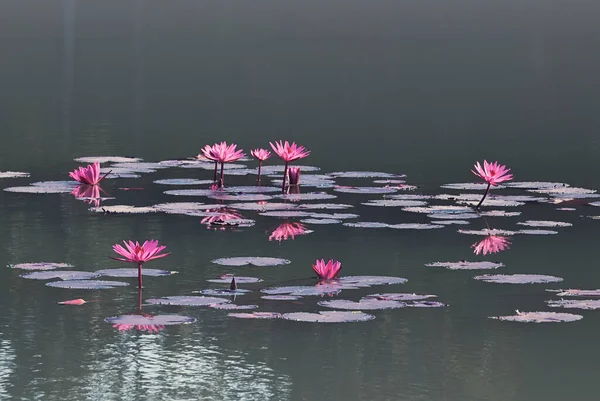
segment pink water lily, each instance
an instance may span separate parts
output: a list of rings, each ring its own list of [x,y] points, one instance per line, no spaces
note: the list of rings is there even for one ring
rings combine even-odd
[[[318,277],[318,278],[327,280],[335,278],[339,273],[341,269],[341,262],[331,259],[326,263],[324,259],[316,260],[315,264],[312,265],[313,270],[314,270]]]
[[[298,167],[289,167],[288,171],[289,185],[291,186],[295,186],[299,185],[300,173],[300,168]]]
[[[81,167],[69,173],[69,176],[75,180],[83,184],[96,185],[110,173],[110,171],[102,176],[100,174],[100,162],[94,162],[94,163],[85,167]]]
[[[266,160],[271,156],[271,152],[265,149],[259,148],[257,149],[251,150],[251,154],[259,161],[258,170],[258,182],[260,182],[261,174],[262,162]]]
[[[311,151],[305,149],[305,147],[298,145],[294,142],[291,144],[287,141],[284,142],[280,140],[274,144],[270,142],[270,146],[275,152],[285,163],[282,190],[285,190],[288,167],[288,164],[293,161],[304,158],[310,155]]]
[[[488,184],[485,192],[481,200],[475,208],[479,208],[488,194],[491,185],[496,186],[501,182],[508,181],[513,179],[513,175],[508,173],[511,170],[504,165],[501,165],[497,162],[489,163],[484,159],[483,168],[478,161],[474,166],[475,170],[472,170],[473,173],[484,180]]]
[[[167,247],[163,245],[159,246],[157,240],[147,240],[141,246],[136,240],[135,244],[132,240],[127,241],[123,241],[125,248],[119,244],[113,245],[113,250],[123,257],[111,257],[112,259],[132,263],[136,263],[138,266],[138,284],[139,288],[142,288],[142,264],[148,261],[165,257],[171,254],[169,253],[160,253]]]
[[[221,176],[219,184],[219,187],[222,187],[224,183],[224,163],[236,161],[245,156],[242,149],[238,149],[236,144],[227,145],[226,141],[225,142],[217,143],[212,146],[206,145],[201,151],[202,153],[207,159],[215,161],[214,180],[216,183],[217,169],[217,163],[221,163]]]
[[[485,255],[500,252],[510,248],[511,243],[509,238],[501,236],[491,236],[487,236],[487,237],[481,241],[475,243],[470,247],[475,248],[474,253],[478,255],[481,254]]]
[[[296,235],[301,235],[308,234],[310,231],[306,229],[305,225],[295,222],[297,223],[284,223],[280,225],[273,231],[269,237],[269,241],[274,240],[280,241],[284,240],[288,240],[288,238],[294,239]]]

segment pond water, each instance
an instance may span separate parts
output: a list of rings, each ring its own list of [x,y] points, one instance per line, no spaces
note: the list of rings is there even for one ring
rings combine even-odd
[[[589,1],[339,1],[168,1],[79,2],[74,0],[7,1],[0,3],[0,170],[28,173],[17,178],[0,175],[0,399],[27,400],[533,400],[596,399],[599,316],[596,292],[555,290],[600,288],[597,244],[600,215],[596,161],[600,153],[599,91],[600,3]],[[255,160],[239,161],[225,170],[225,190],[211,191],[212,168],[189,163],[204,145],[224,140],[237,143],[247,152],[281,138],[295,141],[313,151],[301,165],[299,194],[280,195],[281,162],[274,157],[264,162],[263,190],[256,189]],[[102,183],[99,199],[75,200],[71,183],[41,184],[49,193],[30,193],[43,181],[69,181],[68,172],[82,165],[76,157],[121,156],[141,158],[125,164],[105,162],[102,169],[114,171]],[[158,239],[172,255],[146,264],[143,293],[137,290],[136,271],[104,271],[136,267],[113,260],[112,245],[125,240]],[[447,184],[478,183],[470,168],[485,158],[510,166],[516,183],[493,189],[479,211],[473,209],[486,187]],[[318,259],[342,261],[340,279],[319,285],[310,266]],[[69,272],[47,279],[19,276],[52,267]],[[62,264],[18,269],[17,264],[42,262]],[[238,277],[238,292],[229,291],[230,275]],[[85,299],[81,305],[60,305],[61,301]]]

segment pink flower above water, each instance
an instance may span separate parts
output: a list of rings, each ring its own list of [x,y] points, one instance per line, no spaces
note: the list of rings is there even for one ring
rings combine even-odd
[[[489,236],[481,241],[475,243],[470,247],[475,248],[474,253],[478,255],[481,254],[485,255],[499,252],[510,248],[511,243],[509,237],[497,236]]]
[[[269,237],[269,241],[274,240],[280,241],[284,240],[288,240],[288,238],[294,239],[298,235],[303,235],[309,232],[303,224],[299,223],[283,223],[276,228]]]
[[[335,278],[338,274],[341,269],[341,262],[330,259],[326,264],[324,259],[316,260],[315,264],[312,265],[313,270],[314,270],[318,277],[318,278],[327,280]]]
[[[279,141],[274,144],[270,142],[270,145],[277,155],[283,160],[287,163],[309,156],[311,152],[303,146],[298,145],[293,141],[291,145],[288,141],[283,142]]]
[[[122,256],[122,258],[116,257],[110,257],[113,259],[126,262],[135,263],[138,265],[138,287],[142,289],[142,264],[148,261],[168,256],[171,253],[160,253],[167,247],[163,245],[159,246],[157,240],[151,240],[145,241],[141,246],[136,240],[135,244],[132,240],[127,241],[123,241],[125,248],[119,244],[113,245],[113,250],[118,254]]]
[[[85,167],[81,167],[69,173],[69,176],[75,180],[84,184],[92,185],[96,185],[110,173],[107,173],[101,177],[100,172],[100,162],[94,162],[94,163]]]
[[[215,161],[214,180],[216,183],[217,173],[217,163],[221,163],[221,176],[219,186],[221,188],[224,184],[224,163],[236,161],[245,156],[242,149],[238,149],[236,144],[227,145],[227,142],[222,142],[213,145],[213,146],[206,145],[201,151],[205,158]]]
[[[300,173],[300,168],[298,167],[289,167],[288,171],[289,183],[290,186],[295,186],[299,185]]]
[[[260,161],[264,161],[268,159],[271,155],[271,152],[265,149],[260,148],[258,149],[251,150],[251,155]]]
[[[501,165],[497,162],[489,163],[484,160],[483,168],[478,161],[474,167],[476,169],[471,171],[476,175],[481,178],[489,184],[496,186],[501,182],[508,181],[513,179],[513,175],[507,173],[511,170],[504,165]]]

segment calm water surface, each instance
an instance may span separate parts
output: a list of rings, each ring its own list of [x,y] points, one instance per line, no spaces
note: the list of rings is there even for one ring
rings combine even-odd
[[[403,173],[419,193],[447,193],[440,184],[475,180],[469,171],[473,162],[485,158],[509,164],[518,180],[557,181],[597,189],[600,121],[600,46],[599,3],[594,1],[336,1],[154,1],[86,2],[71,0],[4,0],[0,5],[0,170],[28,171],[32,178],[0,180],[2,188],[45,180],[65,180],[77,156],[108,155],[138,156],[150,161],[191,157],[205,144],[228,139],[249,150],[280,138],[298,141],[313,151],[304,164],[321,167],[322,171],[369,170]],[[531,400],[597,400],[600,315],[594,311],[570,311],[585,316],[580,322],[560,324],[520,324],[487,319],[520,311],[549,310],[544,301],[555,298],[546,288],[598,288],[597,247],[597,209],[582,202],[571,205],[576,211],[557,211],[554,205],[534,204],[516,208],[524,214],[513,218],[488,218],[487,225],[518,230],[517,222],[531,219],[573,222],[557,235],[515,235],[509,250],[487,257],[475,256],[470,246],[481,237],[457,234],[455,225],[437,230],[360,229],[337,225],[309,225],[314,233],[279,243],[267,238],[283,220],[243,212],[257,224],[238,230],[209,230],[196,217],[172,215],[105,215],[88,212],[88,205],[67,194],[22,194],[0,191],[0,265],[42,261],[68,262],[85,271],[125,266],[109,259],[111,245],[123,239],[158,238],[173,254],[150,265],[180,272],[170,277],[145,279],[144,298],[188,294],[208,287],[206,280],[227,272],[263,278],[260,287],[290,284],[313,285],[311,264],[317,257],[342,260],[344,275],[388,275],[408,278],[407,284],[342,292],[338,298],[358,300],[363,295],[381,292],[435,293],[449,307],[438,309],[409,308],[374,312],[375,321],[331,325],[272,320],[244,320],[227,317],[227,311],[198,308],[145,306],[145,313],[180,313],[197,318],[195,324],[169,327],[157,334],[115,330],[104,318],[136,311],[138,295],[131,278],[131,287],[89,292],[46,287],[42,281],[23,279],[11,268],[0,269],[0,399],[29,400]],[[214,203],[206,198],[165,196],[159,178],[211,178],[210,170],[170,168],[135,179],[110,180],[103,186],[116,199],[105,203],[145,206],[173,200]],[[554,274],[566,280],[561,284],[499,285],[472,280],[480,272],[439,270],[425,267],[426,262],[463,260],[495,260],[507,265],[500,273]],[[360,204],[383,196],[337,194],[336,202],[353,204],[360,221],[429,222],[426,216]],[[285,257],[293,262],[288,266],[228,268],[211,263],[214,258],[243,255]],[[257,303],[264,312],[317,311],[316,298],[308,297],[295,304],[261,300],[257,291],[238,298],[239,303]],[[252,185],[254,176],[227,176],[228,185]],[[59,306],[58,301],[82,297],[92,302],[82,306]],[[339,180],[340,185],[372,185],[372,179]],[[476,219],[466,228],[485,229],[484,219]],[[120,187],[142,187],[144,191],[121,191]]]

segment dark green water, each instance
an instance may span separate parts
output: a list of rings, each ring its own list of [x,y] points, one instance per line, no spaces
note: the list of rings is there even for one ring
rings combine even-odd
[[[278,139],[296,140],[313,151],[305,163],[327,171],[370,170],[408,174],[407,183],[419,186],[417,193],[446,193],[441,184],[476,180],[469,170],[476,160],[498,160],[510,166],[517,180],[560,181],[596,189],[600,143],[600,23],[600,3],[592,1],[292,1],[121,1],[117,2],[4,0],[0,5],[0,171],[30,171],[31,179],[0,179],[1,188],[37,181],[67,179],[76,157],[98,155],[138,156],[148,161],[193,157],[206,143],[229,140],[248,150]],[[381,292],[433,293],[450,306],[440,309],[407,308],[374,312],[375,321],[334,325],[229,318],[226,311],[202,308],[144,307],[148,313],[181,313],[198,318],[195,324],[169,327],[157,334],[116,331],[104,318],[136,310],[138,291],[131,287],[89,292],[48,288],[41,281],[21,279],[12,268],[0,269],[0,399],[24,400],[548,400],[597,400],[598,311],[571,311],[585,316],[580,322],[559,324],[521,324],[487,319],[519,311],[549,310],[544,301],[555,298],[545,288],[598,288],[597,221],[584,217],[600,213],[582,202],[572,211],[558,211],[550,204],[525,205],[520,217],[487,219],[495,228],[520,229],[515,223],[529,219],[568,221],[574,227],[559,228],[556,236],[514,235],[510,250],[486,257],[474,256],[470,247],[479,237],[456,234],[456,225],[437,230],[358,229],[339,225],[310,225],[314,233],[279,243],[267,239],[282,220],[245,212],[257,225],[240,230],[207,230],[196,216],[158,215],[96,215],[69,194],[22,194],[0,191],[0,266],[24,262],[61,261],[87,271],[123,266],[109,259],[112,244],[124,239],[158,238],[173,254],[148,266],[180,271],[171,277],[145,279],[144,298],[187,294],[207,287],[206,280],[228,272],[261,277],[266,287],[303,278],[302,284],[312,284],[310,264],[318,257],[342,260],[344,275],[388,275],[408,278],[408,284],[343,292],[337,297],[357,300],[363,295]],[[172,168],[102,185],[116,199],[105,204],[151,205],[167,201],[214,202],[205,198],[178,198],[161,194],[167,187],[151,183],[158,178],[212,178],[208,170]],[[495,260],[507,265],[500,273],[554,274],[566,280],[561,284],[503,285],[474,281],[472,277],[486,272],[437,270],[425,267],[426,262],[463,260]],[[382,195],[338,195],[340,203],[353,203],[361,221],[428,222],[426,216],[359,205]],[[227,268],[211,263],[214,258],[243,255],[284,257],[293,261],[285,267]],[[318,311],[314,296],[295,304],[263,302],[257,292],[243,296],[265,311]],[[228,185],[252,185],[254,176],[227,176]],[[57,305],[57,301],[81,297],[94,302],[72,307]],[[373,185],[366,180],[337,180],[340,185]],[[121,192],[118,187],[143,187],[144,191]],[[485,228],[480,218],[465,228]]]

